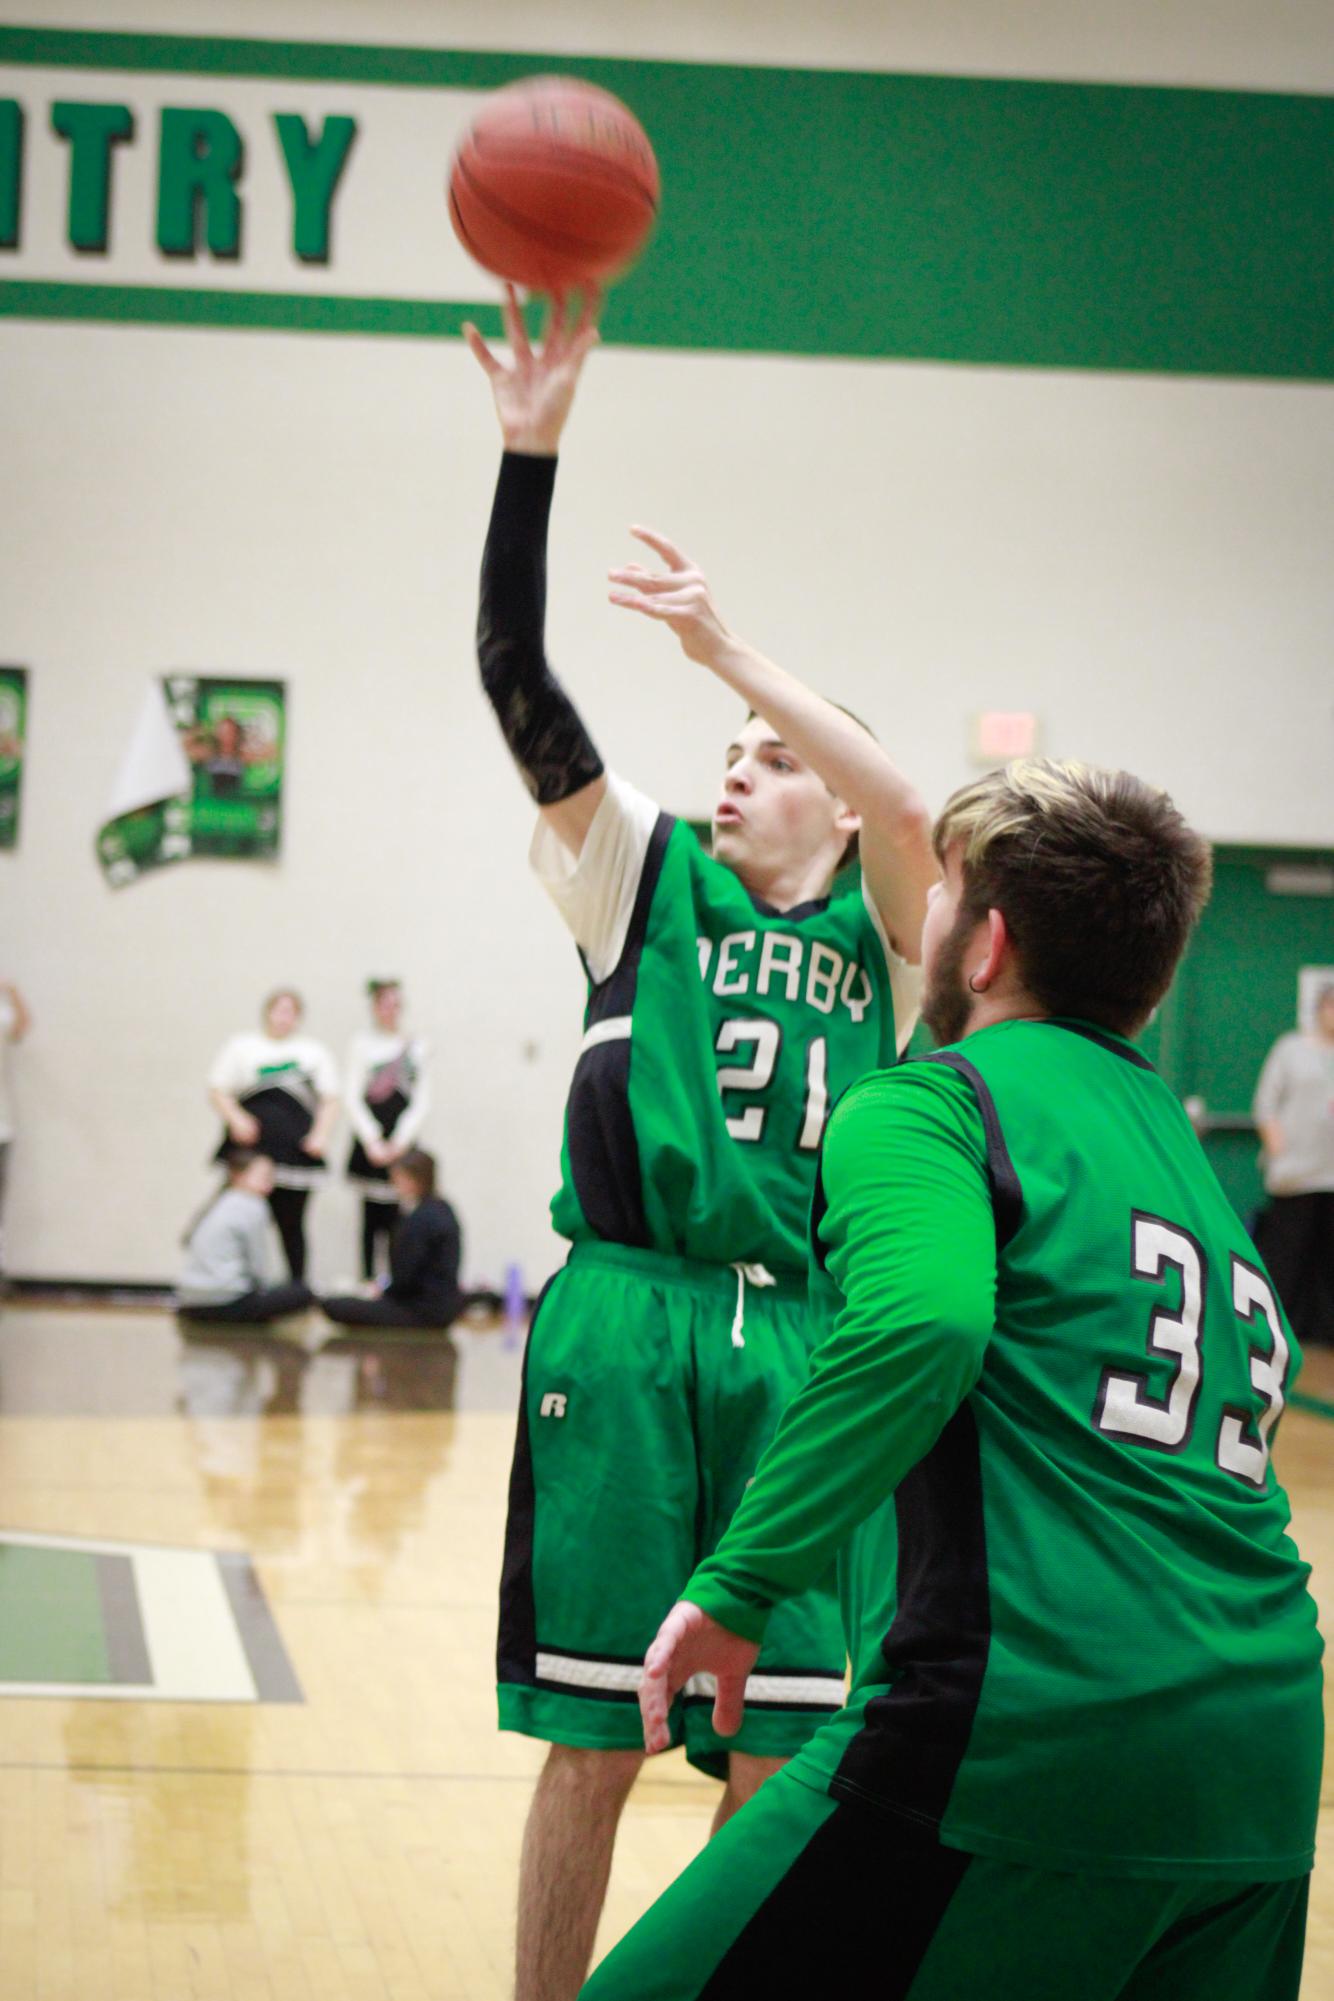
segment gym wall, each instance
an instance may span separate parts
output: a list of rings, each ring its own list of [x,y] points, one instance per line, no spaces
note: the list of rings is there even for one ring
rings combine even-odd
[[[970,774],[969,723],[978,710],[1035,710],[1045,750],[1130,767],[1167,785],[1207,833],[1231,843],[1329,845],[1334,785],[1330,523],[1334,289],[1329,211],[1334,33],[1320,0],[1273,6],[849,5],[519,5],[141,0],[139,6],[46,3],[0,35],[0,143],[22,148],[12,247],[0,250],[4,478],[0,504],[0,657],[32,672],[21,846],[0,859],[0,973],[22,983],[36,1024],[13,1064],[21,1126],[6,1224],[11,1272],[102,1279],[168,1277],[215,1138],[203,1085],[211,1053],[279,980],[307,994],[307,1027],[343,1055],[368,973],[403,976],[414,1022],[438,1051],[433,1142],[465,1224],[467,1276],[497,1282],[509,1260],[535,1285],[561,1254],[545,1222],[583,994],[578,959],[524,865],[531,815],[475,682],[474,586],[499,445],[487,389],[457,334],[470,310],[494,328],[493,291],[452,242],[440,189],[450,149],[479,90],[539,68],[575,67],[625,94],[658,143],[666,191],[659,238],[610,306],[563,453],[551,554],[550,651],[610,762],[670,807],[707,818],[737,706],[658,631],[607,606],[604,581],[634,519],[658,525],[699,556],[736,628],[869,720],[936,806]],[[193,861],[110,891],[92,845],[147,677],[174,669],[285,678],[290,732],[283,856],[277,867]],[[237,254],[164,255],[158,137],[163,107],[222,110],[245,144]],[[324,261],[298,255],[274,113],[357,120]],[[113,148],[105,252],[70,246],[69,143],[51,130],[54,102],[127,104],[135,136]],[[316,1281],[354,1268],[354,1205],[337,1178],[313,1205]]]

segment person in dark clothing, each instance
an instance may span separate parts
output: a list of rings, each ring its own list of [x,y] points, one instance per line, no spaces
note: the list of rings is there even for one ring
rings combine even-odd
[[[458,1281],[461,1254],[461,1232],[453,1208],[436,1192],[435,1157],[421,1149],[412,1149],[390,1167],[390,1180],[398,1196],[401,1214],[391,1241],[389,1278],[375,1297],[335,1296],[320,1302],[327,1316],[340,1325],[445,1329],[458,1317],[466,1300]]]

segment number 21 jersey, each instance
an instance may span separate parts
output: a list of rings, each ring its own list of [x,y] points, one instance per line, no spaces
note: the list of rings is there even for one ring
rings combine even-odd
[[[589,980],[583,1038],[567,1104],[561,1187],[551,1207],[554,1228],[572,1240],[603,1240],[712,1263],[755,1263],[776,1271],[803,1272],[811,1190],[825,1116],[838,1094],[865,1071],[893,1062],[916,1017],[918,973],[891,952],[878,919],[859,891],[820,899],[781,913],[752,896],[733,872],[706,854],[691,830],[612,775],[577,863],[543,823],[534,841],[532,861],[579,943]]]

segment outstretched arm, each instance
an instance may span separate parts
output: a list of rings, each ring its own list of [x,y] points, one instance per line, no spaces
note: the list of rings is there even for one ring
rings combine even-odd
[[[982,1118],[967,1084],[952,1071],[916,1063],[861,1079],[835,1108],[824,1142],[820,1176],[827,1205],[817,1234],[829,1272],[843,1297],[834,1327],[813,1355],[811,1373],[787,1410],[716,1550],[699,1565],[647,1655],[640,1699],[648,1750],[662,1749],[665,1715],[675,1692],[695,1673],[717,1675],[716,1727],[724,1733],[736,1730],[747,1674],[775,1604],[816,1584],[850,1535],[930,1450],[980,1375],[995,1318],[996,1248]]]
[[[464,328],[469,347],[490,379],[505,446],[482,565],[477,641],[482,682],[525,783],[565,847],[577,857],[605,790],[604,768],[589,734],[547,662],[544,641],[547,533],[559,442],[585,357],[597,340],[595,295],[586,296],[581,313],[571,322],[564,299],[555,299],[546,341],[540,352],[529,342],[513,287],[509,287],[503,310],[513,358],[508,368],[492,353],[474,326]]]
[[[930,839],[930,816],[922,797],[865,728],[730,632],[716,609],[706,578],[682,551],[660,534],[638,526],[630,531],[664,561],[666,573],[653,573],[636,562],[611,571],[612,602],[668,624],[687,654],[735,690],[860,818],[860,856],[867,887],[895,952],[910,963],[919,963],[927,891],[939,875]]]

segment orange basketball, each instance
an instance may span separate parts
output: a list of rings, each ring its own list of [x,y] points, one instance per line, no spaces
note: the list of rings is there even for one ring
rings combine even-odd
[[[449,208],[454,229],[467,250],[487,270],[526,288],[551,292],[608,279],[625,267],[642,248],[656,217],[660,188],[658,165],[646,134],[632,112],[611,93],[576,79],[556,76],[524,80],[495,92],[481,109],[456,152],[449,179]]]

